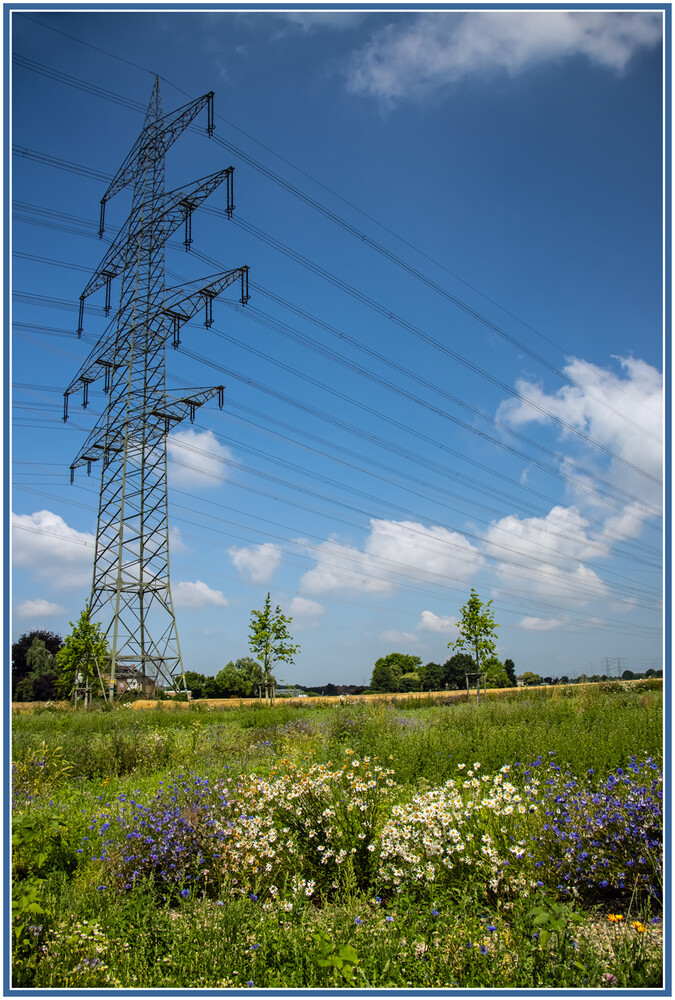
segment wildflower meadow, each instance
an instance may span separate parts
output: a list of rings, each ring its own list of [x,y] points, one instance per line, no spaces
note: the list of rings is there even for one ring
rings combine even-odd
[[[343,704],[280,702],[275,707],[193,704],[186,711],[165,702],[144,710],[122,705],[77,712],[54,705],[13,717],[12,985],[36,989],[277,989],[656,988],[663,985],[662,686],[660,680],[511,691],[482,698],[361,700]]]

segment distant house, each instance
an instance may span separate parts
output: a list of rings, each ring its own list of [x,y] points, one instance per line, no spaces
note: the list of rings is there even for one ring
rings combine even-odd
[[[143,679],[137,668],[133,665],[121,665],[117,667],[115,674],[115,693],[117,697],[126,693],[141,693],[143,690]],[[156,695],[156,683],[154,679],[145,678],[145,696],[153,699]]]
[[[277,687],[276,691],[277,697],[289,697],[296,698],[307,697],[306,692],[298,688],[292,687]]]

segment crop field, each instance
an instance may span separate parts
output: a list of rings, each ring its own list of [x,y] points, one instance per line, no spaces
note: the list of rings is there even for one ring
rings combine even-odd
[[[12,715],[13,986],[37,989],[260,989],[655,988],[662,986],[662,681],[650,680],[509,691],[473,698],[444,696],[278,702],[275,706],[163,702],[80,710],[50,706]]]

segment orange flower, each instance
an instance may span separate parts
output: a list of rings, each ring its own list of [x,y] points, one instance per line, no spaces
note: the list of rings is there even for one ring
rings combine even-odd
[[[622,915],[616,914],[609,914],[607,919],[611,922],[620,922],[624,919]]]
[[[631,927],[632,927],[639,933],[645,933],[646,929],[645,925],[641,921],[637,920],[631,923]]]

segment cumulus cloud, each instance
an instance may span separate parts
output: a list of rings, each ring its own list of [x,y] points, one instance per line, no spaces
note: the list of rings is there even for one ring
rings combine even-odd
[[[65,609],[59,604],[40,598],[30,600],[26,600],[14,607],[14,617],[21,619],[43,619],[43,618],[60,616],[65,614]]]
[[[635,465],[657,478],[662,475],[664,392],[663,377],[655,368],[640,360],[632,358],[616,358],[621,368],[620,374],[572,357],[563,369],[574,384],[569,384],[548,395],[540,386],[523,379],[517,382],[519,397],[502,403],[496,417],[516,427],[532,422],[559,421],[562,435],[569,439],[573,436],[563,424],[582,432],[603,446],[612,450],[624,461]]]
[[[174,553],[187,551],[188,547],[184,541],[181,530],[178,526],[172,525],[169,530],[169,544],[170,550]]]
[[[414,633],[395,630],[386,630],[378,635],[378,639],[384,642],[395,644],[406,644],[411,645],[419,642],[419,637]]]
[[[608,595],[608,588],[594,570],[585,565],[586,560],[605,558],[609,555],[609,549],[602,541],[591,538],[587,519],[575,508],[554,507],[546,517],[521,519],[513,515],[503,518],[489,526],[484,539],[486,553],[496,561],[496,573],[505,590],[516,592],[520,595],[555,600],[569,606],[577,607]]]
[[[550,631],[562,627],[565,623],[565,619],[556,618],[548,619],[526,616],[521,620],[520,625],[521,628],[528,631]]]
[[[42,510],[32,514],[18,515],[12,513],[12,557],[14,566],[31,571],[37,579],[48,582],[56,590],[73,587],[80,587],[92,581],[95,539],[94,535],[71,528],[62,517],[47,510]]]
[[[545,10],[507,11],[493,11],[424,13],[413,17],[398,18],[376,33],[368,44],[353,56],[347,72],[347,85],[351,92],[368,94],[389,102],[404,98],[418,98],[471,75],[499,72],[515,75],[544,63],[580,56],[605,69],[621,73],[636,52],[660,43],[662,35],[662,18],[658,12],[586,11],[563,11]]]
[[[436,526],[428,527],[415,522],[370,519],[370,532],[365,542],[363,550],[343,544],[334,538],[309,549],[316,558],[316,566],[303,575],[300,587],[307,593],[326,593],[336,590],[346,590],[360,592],[392,592],[401,582],[422,581],[441,586],[447,581],[468,581],[482,563],[482,557],[476,548],[461,534]]]
[[[295,596],[292,601],[289,609],[292,617],[316,617],[324,614],[325,610],[324,606],[317,602],[300,596]]]
[[[173,432],[167,439],[167,449],[169,457],[169,474],[171,483],[178,486],[195,487],[217,487],[226,475],[228,461],[232,456],[230,450],[219,442],[212,431],[198,432],[191,428]]]
[[[428,631],[436,633],[448,634],[450,632],[457,629],[457,621],[455,617],[451,616],[438,616],[428,610],[422,611],[420,621],[417,626],[417,631]]]
[[[300,630],[307,630],[316,627],[319,623],[321,616],[325,614],[325,607],[321,604],[310,599],[299,596],[295,596],[291,602],[289,609],[290,615],[294,620],[293,625]]]
[[[560,470],[577,505],[593,512],[594,519],[604,521],[603,541],[610,543],[621,537],[638,537],[647,520],[660,516],[663,450],[664,385],[662,376],[653,366],[633,358],[617,358],[621,371],[616,372],[572,358],[564,368],[571,382],[550,394],[539,385],[523,380],[516,383],[520,397],[501,403],[496,418],[516,428],[531,423],[547,423],[555,427],[567,450],[560,462]],[[579,462],[591,471],[581,471]],[[582,432],[585,439],[572,431]]]
[[[232,547],[227,550],[235,567],[245,579],[252,583],[257,584],[268,582],[280,564],[282,553],[280,547],[270,543],[265,543],[253,548],[240,548]]]
[[[198,609],[208,607],[223,607],[228,605],[228,601],[220,590],[213,590],[200,580],[191,582],[182,581],[172,586],[173,602],[175,606],[185,608]]]

